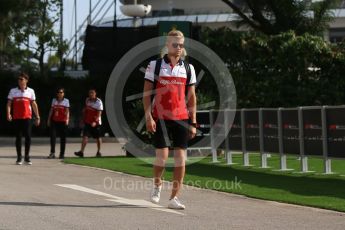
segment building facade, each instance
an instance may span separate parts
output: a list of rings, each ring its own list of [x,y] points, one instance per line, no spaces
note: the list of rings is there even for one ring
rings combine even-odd
[[[120,17],[117,22],[117,27],[137,27],[156,26],[158,21],[189,21],[193,23],[193,25],[199,25],[203,27],[217,28],[226,26],[236,31],[244,31],[250,29],[246,26],[238,26],[241,20],[237,14],[235,14],[229,6],[220,0],[187,0],[189,1],[181,0],[120,0],[121,4],[126,5],[138,4],[151,5],[153,10],[145,17],[141,18],[131,18],[124,16]],[[330,23],[329,30],[325,32],[325,39],[334,42],[342,41],[345,37],[345,0],[343,0],[337,9],[331,10],[335,17],[333,21]],[[98,22],[96,26],[105,27],[109,27],[113,26],[113,20],[111,17],[100,22]],[[242,0],[241,0],[232,1],[241,7]]]

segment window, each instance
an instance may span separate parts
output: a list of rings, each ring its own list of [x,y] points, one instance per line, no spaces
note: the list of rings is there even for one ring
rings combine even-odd
[[[329,30],[329,38],[330,42],[335,43],[341,42],[345,40],[345,28],[333,28]]]
[[[127,5],[129,4],[131,4],[129,5],[134,4],[134,0],[120,0],[120,2]],[[142,0],[137,0],[137,4],[142,4]]]
[[[171,11],[167,10],[154,10],[152,11],[152,15],[153,17],[166,16],[175,16],[184,15],[185,13],[186,12],[182,9],[178,9],[174,8]]]
[[[166,10],[153,10],[152,13],[152,17],[158,17],[165,16],[169,16],[171,15],[170,11]]]

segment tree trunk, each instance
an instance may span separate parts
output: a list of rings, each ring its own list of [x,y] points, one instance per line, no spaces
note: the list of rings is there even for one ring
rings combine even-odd
[[[44,59],[45,51],[44,38],[40,38],[39,39],[39,58],[40,76],[43,77],[44,77]],[[42,36],[44,37],[43,34],[45,33],[46,25],[47,13],[48,1],[46,0],[44,2],[43,12],[41,17],[42,27]]]
[[[45,70],[44,67],[44,54],[45,54],[44,50],[44,46],[41,45],[40,48],[39,59],[40,75],[42,77],[44,77]]]
[[[0,34],[0,69],[3,69],[4,63],[4,58],[5,42],[6,42],[5,39],[6,39],[4,35],[2,34]]]

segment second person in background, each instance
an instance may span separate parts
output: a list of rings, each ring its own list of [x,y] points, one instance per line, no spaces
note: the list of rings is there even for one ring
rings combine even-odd
[[[52,101],[51,108],[48,116],[48,120],[47,124],[50,129],[50,142],[51,146],[50,155],[47,157],[51,159],[55,158],[56,132],[60,137],[60,152],[59,159],[64,159],[66,143],[66,138],[70,115],[69,108],[70,107],[69,100],[65,97],[65,93],[64,88],[58,88],[56,92],[56,97]]]

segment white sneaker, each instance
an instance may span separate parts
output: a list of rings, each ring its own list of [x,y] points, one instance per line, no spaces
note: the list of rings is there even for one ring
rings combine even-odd
[[[22,165],[24,163],[21,161],[16,161],[16,165]]]
[[[151,202],[156,204],[159,203],[161,190],[162,190],[162,185],[158,186],[159,187],[155,186],[154,187],[152,190],[151,195]]]
[[[185,209],[185,205],[182,204],[176,196],[170,200],[168,206],[168,208],[173,209],[177,209],[181,210]]]

